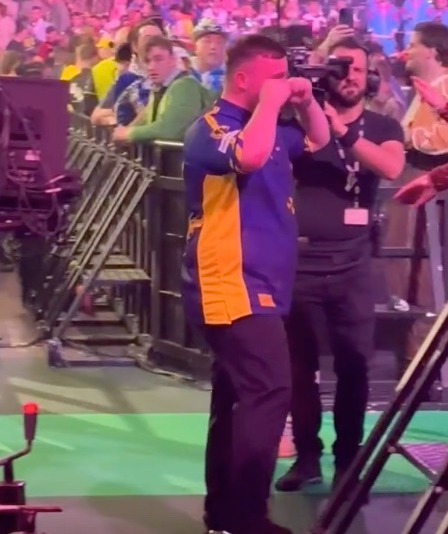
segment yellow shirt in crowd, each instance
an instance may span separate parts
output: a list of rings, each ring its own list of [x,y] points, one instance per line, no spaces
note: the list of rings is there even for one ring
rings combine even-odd
[[[92,68],[92,74],[95,90],[98,100],[102,100],[107,94],[109,90],[115,82],[117,74],[117,66],[116,62],[112,57],[101,61]],[[70,81],[80,73],[80,69],[74,65],[69,65],[64,67],[60,76],[60,80],[65,81]]]
[[[107,58],[97,63],[92,69],[92,75],[96,93],[98,100],[102,100],[107,94],[112,86],[115,82],[117,75],[117,64],[114,58]]]
[[[65,81],[69,81],[71,80],[80,73],[80,69],[77,66],[73,65],[68,65],[63,68],[63,69],[60,75],[60,80]]]

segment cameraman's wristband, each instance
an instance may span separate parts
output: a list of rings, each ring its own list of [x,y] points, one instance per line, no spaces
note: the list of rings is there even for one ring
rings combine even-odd
[[[340,144],[343,148],[352,148],[356,142],[357,142],[360,137],[359,131],[351,129],[348,129],[346,133],[342,136],[338,138],[337,139]]]

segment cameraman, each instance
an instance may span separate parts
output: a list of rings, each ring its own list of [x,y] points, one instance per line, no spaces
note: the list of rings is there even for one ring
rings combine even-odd
[[[372,212],[380,179],[395,180],[404,168],[403,132],[397,120],[365,109],[369,72],[367,51],[352,37],[347,37],[330,47],[327,52],[333,56],[351,58],[352,62],[344,79],[328,78],[328,99],[326,111],[332,129],[332,140],[325,148],[318,149],[310,142],[310,151],[297,166],[295,173],[298,179],[296,206],[299,230],[299,258],[293,302],[287,325],[292,362],[293,397],[291,410],[294,440],[298,456],[296,461],[287,473],[277,481],[276,488],[281,491],[294,491],[309,483],[319,483],[322,479],[320,459],[324,447],[319,437],[322,412],[318,383],[319,355],[318,337],[323,319],[326,323],[337,381],[334,415],[336,441],[333,447],[336,471],[333,483],[337,483],[354,458],[363,439],[364,416],[368,397],[368,379],[367,362],[374,352],[374,301],[371,272],[371,234]]]

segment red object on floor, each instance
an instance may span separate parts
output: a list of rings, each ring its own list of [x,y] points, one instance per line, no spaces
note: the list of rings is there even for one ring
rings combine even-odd
[[[293,439],[292,427],[292,423],[290,417],[288,417],[287,421],[286,421],[283,434],[280,441],[278,454],[278,458],[290,458],[296,456],[296,450]]]
[[[94,309],[92,295],[88,293],[86,293],[82,298],[80,309],[85,313],[89,314],[90,315],[94,315]],[[78,296],[82,293],[84,289],[82,285],[78,285],[76,288],[76,295]]]

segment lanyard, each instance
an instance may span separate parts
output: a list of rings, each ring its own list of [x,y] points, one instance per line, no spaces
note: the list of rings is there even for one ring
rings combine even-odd
[[[359,199],[360,189],[357,176],[360,170],[360,165],[359,161],[354,161],[353,165],[349,165],[347,159],[346,153],[344,149],[337,139],[335,137],[335,142],[338,152],[338,154],[347,171],[347,175],[345,189],[346,192],[350,192],[353,191],[354,197],[354,207],[357,208],[359,207]],[[364,117],[361,117],[359,124],[359,136],[364,138]]]

